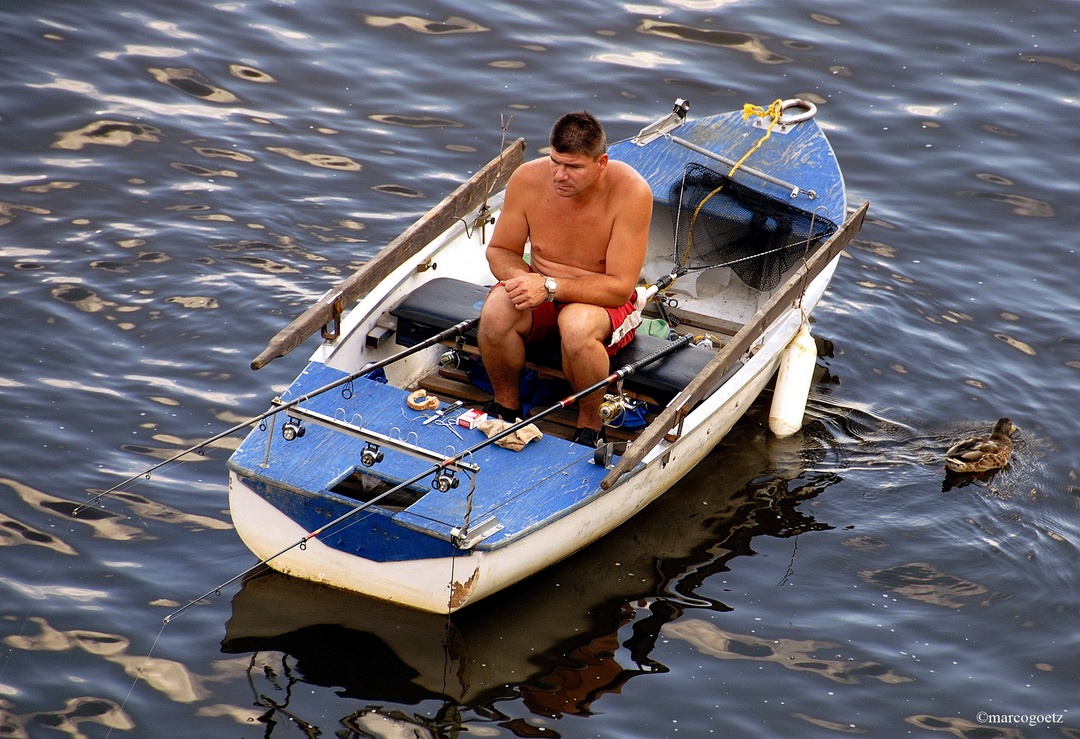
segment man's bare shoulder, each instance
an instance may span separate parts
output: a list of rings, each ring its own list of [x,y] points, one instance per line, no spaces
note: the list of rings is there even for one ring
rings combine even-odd
[[[644,177],[635,169],[630,165],[624,162],[617,160],[609,160],[608,166],[614,182],[619,186],[640,191],[644,188],[650,188]]]
[[[548,160],[542,157],[522,163],[513,173],[510,181],[532,186],[549,178]]]

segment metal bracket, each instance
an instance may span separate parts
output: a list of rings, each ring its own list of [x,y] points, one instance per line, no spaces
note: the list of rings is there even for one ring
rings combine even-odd
[[[796,128],[797,124],[786,124],[778,122],[772,129],[772,133],[785,135]],[[763,118],[756,118],[751,124],[753,128],[764,130],[768,130],[770,123],[769,119]]]
[[[470,549],[480,542],[503,529],[504,525],[500,523],[496,517],[492,516],[475,525],[471,525],[466,528],[462,527],[454,527],[450,531],[451,544],[460,549]]]
[[[444,469],[463,470],[475,473],[480,469],[478,465],[459,461],[447,462],[447,457],[441,454],[389,436],[295,405],[285,412],[291,417],[307,421],[369,442],[373,442],[384,448],[388,448],[430,462],[445,465]]]
[[[674,427],[665,434],[664,439],[669,442],[674,442],[682,436],[685,419],[689,412],[689,410],[685,404],[677,411],[677,422]]]
[[[685,121],[690,104],[686,100],[679,98],[674,103],[673,111],[666,116],[643,128],[630,140],[637,146],[642,147],[663,136],[682,125]]]
[[[331,320],[322,326],[321,331],[322,338],[326,341],[335,341],[340,337],[341,325],[341,318],[345,307],[344,303],[345,297],[343,291],[337,288],[331,288],[316,302],[321,303],[328,304],[331,312]]]

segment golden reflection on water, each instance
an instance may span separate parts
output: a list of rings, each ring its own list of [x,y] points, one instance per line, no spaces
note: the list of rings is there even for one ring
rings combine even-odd
[[[1025,342],[1003,333],[995,333],[994,337],[1012,347],[1029,356],[1036,356],[1037,352],[1033,347]]]
[[[804,713],[797,712],[792,714],[792,717],[797,718],[811,724],[834,732],[854,734],[863,734],[867,732],[853,724],[845,724],[833,721],[812,717]]]
[[[51,534],[32,527],[0,512],[0,547],[27,545],[45,547],[60,553],[70,555],[76,555],[77,551],[69,545]]]
[[[20,188],[22,191],[30,193],[44,193],[55,190],[71,190],[83,183],[68,181],[53,181],[48,183],[40,185],[30,185]]]
[[[187,513],[166,505],[135,494],[123,492],[114,494],[113,498],[125,502],[136,516],[144,519],[153,520],[170,524],[183,525],[192,531],[211,530],[225,530],[234,528],[231,523],[211,517]]]
[[[448,119],[434,116],[407,116],[399,114],[373,114],[368,117],[375,122],[418,128],[458,128],[463,127],[463,123]]]
[[[226,119],[234,115],[247,115],[253,122],[262,123],[285,118],[285,115],[234,107],[167,103],[121,95],[103,94],[93,84],[66,78],[55,78],[52,82],[39,84],[26,84],[27,88],[60,90],[89,97],[98,103],[107,103],[112,106],[101,112],[105,114],[138,116],[143,113],[155,115],[180,117]],[[94,163],[68,160],[43,160],[42,163],[60,166],[90,166]],[[186,92],[190,94],[198,91],[196,84],[188,84]],[[207,85],[212,97],[214,88]],[[136,125],[124,122],[120,125],[129,126]]]
[[[700,28],[680,24],[657,21],[649,19],[642,22],[637,29],[640,33],[722,47],[749,54],[755,61],[765,64],[779,64],[794,62],[792,58],[775,53],[766,47],[763,37],[757,34]]]
[[[232,93],[209,82],[205,77],[195,70],[186,68],[150,68],[146,70],[158,81],[171,86],[187,94],[215,103],[234,103],[238,101],[237,96]]]
[[[606,53],[595,55],[592,60],[644,69],[652,69],[664,66],[676,66],[682,64],[679,60],[668,58],[661,54],[654,52],[637,51],[629,53]]]
[[[244,677],[252,660],[245,658],[220,659],[212,663],[213,674],[198,675],[178,661],[143,655],[126,654],[131,641],[120,635],[77,629],[62,631],[51,626],[45,618],[31,617],[25,621],[38,626],[38,633],[31,635],[21,633],[8,635],[1,641],[10,648],[25,651],[46,651],[57,652],[79,650],[121,667],[126,675],[135,680],[141,680],[176,703],[188,704],[205,700],[213,695],[207,684],[234,680]],[[56,723],[48,723],[54,728],[67,721],[73,731],[77,732],[77,723],[86,720],[125,730],[135,729],[134,723],[111,701],[89,697],[68,700],[67,710],[59,712],[37,713],[18,716],[3,709],[11,707],[0,704],[0,726],[23,728],[42,721],[44,715],[57,717]],[[200,715],[231,717],[239,723],[248,723],[260,715],[250,709],[221,704],[200,708]],[[9,731],[0,733],[4,737],[29,736]],[[88,704],[100,704],[102,710],[86,711]],[[16,617],[8,616],[4,620],[12,623]],[[72,710],[78,714],[78,720],[73,719]],[[73,732],[71,736],[83,736]]]
[[[76,514],[79,504],[66,499],[50,495],[8,478],[0,478],[0,485],[5,485],[18,494],[25,503],[36,510],[51,516],[58,515],[71,521],[91,527],[96,537],[117,541],[152,540],[156,538],[141,529],[122,522],[128,517],[95,507],[82,509]],[[140,520],[151,520],[173,525],[182,525],[192,531],[232,529],[231,523],[211,517],[186,512],[132,493],[118,492],[112,498],[126,505]],[[0,513],[0,546],[32,545],[46,547],[63,554],[74,555],[78,553],[73,547],[54,535],[36,529]],[[73,598],[69,589],[54,593]],[[91,494],[102,492],[91,490]]]
[[[1034,63],[1042,63],[1054,65],[1073,72],[1080,72],[1080,62],[1064,57],[1059,57],[1043,55],[1021,55],[1017,58],[1022,61],[1026,61]]]
[[[114,61],[126,56],[135,56],[155,58],[176,58],[186,56],[188,52],[182,49],[174,47],[155,46],[145,45],[126,45],[122,51],[99,52],[96,57],[107,60]]]
[[[162,131],[155,126],[114,120],[104,119],[90,123],[77,130],[57,133],[57,140],[52,144],[53,148],[77,151],[88,145],[104,145],[118,147],[128,146],[136,141],[142,141],[156,143],[161,141]]]
[[[1008,194],[971,190],[963,190],[956,193],[960,197],[969,197],[990,201],[1008,206],[1013,214],[1026,217],[1051,218],[1056,216],[1055,209],[1050,203],[1026,196],[1015,194]]]
[[[1,582],[23,595],[36,600],[43,600],[51,598],[60,598],[82,602],[89,602],[107,597],[108,593],[106,591],[68,586],[35,586],[18,582],[9,578],[0,578]]]
[[[861,683],[861,678],[871,678],[889,684],[912,683],[913,678],[900,675],[879,663],[823,659],[813,656],[815,652],[838,649],[840,645],[832,642],[813,640],[771,639],[725,631],[705,619],[685,618],[665,625],[661,632],[666,636],[686,641],[701,653],[724,660],[751,660],[774,663],[790,670],[811,672],[838,683],[851,684]]]
[[[10,223],[18,212],[23,212],[38,215],[49,215],[51,211],[38,207],[12,203],[0,202],[0,226]]]
[[[699,11],[708,11],[717,10],[726,6],[738,4],[744,0],[663,0],[664,4],[688,10]]]
[[[76,739],[82,739],[87,736],[78,728],[85,723],[97,724],[113,729],[129,731],[135,728],[135,724],[127,714],[114,701],[86,696],[67,699],[63,710],[37,712],[21,715],[15,714],[10,710],[11,705],[0,699],[0,736],[12,739],[28,739],[38,735],[35,727],[47,727],[55,732],[65,733]]]
[[[193,146],[193,150],[201,156],[208,158],[225,158],[244,163],[255,162],[254,158],[241,152],[213,147]]]
[[[266,147],[266,150],[316,167],[344,171],[359,171],[363,168],[361,164],[343,155],[312,153],[303,152],[289,147]]]
[[[983,737],[991,737],[995,739],[1024,739],[1024,734],[1020,730],[1006,726],[990,726],[976,723],[963,718],[925,714],[909,716],[905,720],[909,723],[922,729],[930,731],[947,733],[962,739],[979,739]]]
[[[229,70],[232,75],[248,81],[264,84],[269,83],[275,83],[278,81],[267,73],[250,66],[241,64],[231,64]]]
[[[129,541],[147,538],[145,532],[140,529],[121,522],[125,517],[115,513],[98,509],[87,509],[75,517],[74,512],[79,504],[66,499],[48,494],[9,478],[0,478],[0,484],[9,487],[28,505],[37,511],[50,515],[59,515],[92,528],[95,536],[116,541]],[[75,550],[65,543],[50,534],[40,533],[31,537],[25,532],[19,532],[26,541],[19,543],[30,543],[40,546],[45,546],[67,554],[76,554]],[[19,530],[9,518],[10,523],[4,526],[10,530]],[[29,530],[24,524],[18,525]]]
[[[414,16],[402,16],[395,18],[381,16],[369,15],[364,18],[367,24],[376,27],[387,27],[397,25],[401,25],[413,31],[420,33],[437,35],[457,33],[473,33],[490,31],[490,29],[470,20],[455,16],[450,17],[443,21],[434,21]]]
[[[164,299],[166,303],[176,303],[188,309],[215,309],[220,307],[216,298],[204,296],[190,296],[186,297],[178,296]]]
[[[967,580],[940,572],[929,563],[913,562],[884,569],[863,571],[858,573],[865,581],[910,599],[947,608],[960,608],[971,603],[973,599],[987,594],[988,590],[982,586]]]
[[[196,165],[179,162],[173,162],[168,166],[181,171],[196,176],[208,178],[219,177],[237,178],[240,176],[233,170],[225,169],[215,170]]]

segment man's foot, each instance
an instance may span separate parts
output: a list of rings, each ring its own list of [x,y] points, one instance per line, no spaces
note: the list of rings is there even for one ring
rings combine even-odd
[[[606,440],[603,428],[598,430],[589,428],[576,428],[573,439],[575,443],[581,444],[591,448],[595,448],[605,443]]]
[[[524,415],[523,411],[520,407],[516,409],[510,409],[497,403],[495,400],[491,400],[483,407],[482,412],[486,414],[491,418],[497,418],[512,423],[522,420]]]

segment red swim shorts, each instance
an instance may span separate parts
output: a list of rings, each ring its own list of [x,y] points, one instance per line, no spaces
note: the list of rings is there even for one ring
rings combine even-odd
[[[606,348],[607,353],[610,357],[633,339],[637,327],[641,322],[641,308],[638,304],[636,290],[629,301],[617,308],[605,307],[611,321],[612,335]],[[544,302],[532,311],[532,328],[525,338],[527,342],[541,341],[557,329],[558,312],[569,303],[557,302]]]

